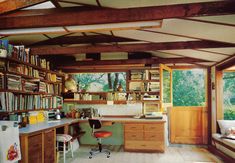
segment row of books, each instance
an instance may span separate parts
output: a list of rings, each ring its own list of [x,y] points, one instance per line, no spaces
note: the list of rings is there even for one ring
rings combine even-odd
[[[7,83],[6,85],[6,89],[22,91],[29,92],[36,92],[52,94],[57,94],[57,95],[61,94],[62,90],[62,83],[58,83],[56,84],[41,82],[40,80],[36,79],[31,79],[25,80],[27,79],[22,79],[21,76],[16,75],[12,74],[6,74],[6,79]],[[5,86],[4,80],[3,80],[2,79],[3,83],[2,85]],[[2,73],[3,79],[4,79],[4,75]],[[0,76],[1,78],[1,74]],[[1,87],[1,83],[0,85]]]
[[[55,94],[60,95],[62,91],[62,83],[58,84],[50,84],[43,82],[39,82],[39,92],[51,94]]]
[[[159,70],[132,70],[130,73],[130,79],[133,80],[159,80],[160,76],[159,74]]]
[[[47,74],[47,79],[48,81],[57,82],[57,75],[56,74],[48,73]]]
[[[39,72],[38,70],[33,68],[29,66],[19,64],[15,63],[9,63],[8,66],[8,71],[10,72],[14,72],[25,75],[32,77],[39,78]]]
[[[20,61],[26,62],[49,70],[50,68],[50,62],[45,59],[39,58],[39,56],[37,55],[30,55],[30,48],[25,48],[25,46],[23,45],[16,45],[14,46],[10,44],[8,40],[0,40],[0,48],[3,48],[7,50],[7,57],[12,58],[14,58]]]
[[[61,107],[62,107],[63,100],[62,97],[56,96],[51,96],[33,95],[25,95],[19,94],[21,95],[16,95],[10,92],[0,92],[0,112],[8,112],[24,110],[46,109],[55,109]]]

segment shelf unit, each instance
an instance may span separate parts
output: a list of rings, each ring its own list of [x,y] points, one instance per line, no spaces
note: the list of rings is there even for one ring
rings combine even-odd
[[[1,96],[0,99],[1,104],[0,113],[19,113],[31,111],[35,111],[57,109],[61,109],[62,107],[63,100],[60,93],[64,90],[63,86],[64,78],[64,74],[59,72],[50,70],[49,67],[49,62],[44,59],[40,59],[37,55],[31,55],[26,52],[19,54],[12,54],[12,57],[0,58],[0,72],[1,76],[0,91]],[[43,74],[45,76],[40,76],[39,74]]]
[[[143,103],[143,112],[144,114],[155,111],[162,111],[162,109],[161,104],[162,106],[161,97],[161,75],[160,70],[161,64],[155,68],[151,68],[147,69],[146,68],[134,70],[129,70],[127,74],[127,92],[135,92],[136,94],[140,94],[141,98],[137,100]],[[134,95],[134,99],[135,101],[135,97]]]

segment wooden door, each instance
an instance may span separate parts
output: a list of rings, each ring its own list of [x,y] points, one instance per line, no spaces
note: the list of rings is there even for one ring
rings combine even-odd
[[[171,107],[170,110],[169,118],[170,124],[170,142],[172,143],[193,144],[207,144],[207,116],[206,107]]]
[[[42,139],[42,133],[38,133],[40,134],[29,136],[28,139],[28,163],[42,163],[43,161],[43,155],[42,146],[43,148]]]
[[[53,163],[57,161],[55,161],[56,159],[56,152],[55,148],[56,150],[55,134],[55,130],[53,129],[51,130],[45,131],[44,134],[44,163]]]

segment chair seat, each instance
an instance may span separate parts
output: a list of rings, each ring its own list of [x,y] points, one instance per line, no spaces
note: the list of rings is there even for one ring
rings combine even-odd
[[[106,131],[96,131],[95,133],[94,131],[94,136],[97,138],[104,138],[112,136],[112,132]]]
[[[72,138],[73,137],[67,134],[57,134],[56,137],[56,141],[61,142],[67,142],[71,141]]]

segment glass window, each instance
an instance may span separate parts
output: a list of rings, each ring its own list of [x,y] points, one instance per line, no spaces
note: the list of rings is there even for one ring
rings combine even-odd
[[[235,120],[235,72],[224,72],[223,75],[223,105],[224,119],[227,120]]]
[[[117,91],[118,86],[119,88],[122,87],[123,91],[126,91],[126,72],[116,72],[114,73],[82,73],[76,74],[75,73],[74,78],[79,84],[79,91],[84,90],[87,92],[100,92]]]
[[[191,70],[173,70],[173,106],[204,106],[205,104],[205,71],[202,69],[193,69]]]

